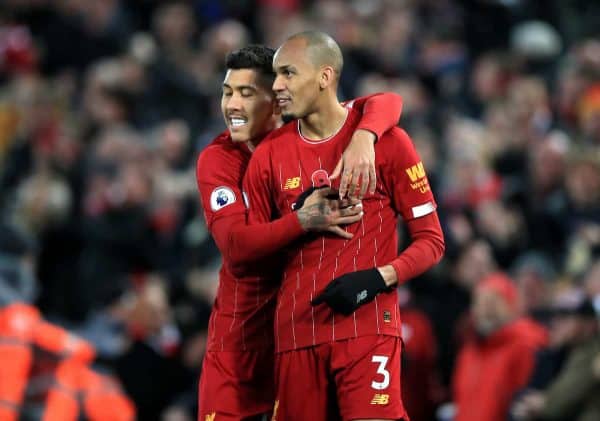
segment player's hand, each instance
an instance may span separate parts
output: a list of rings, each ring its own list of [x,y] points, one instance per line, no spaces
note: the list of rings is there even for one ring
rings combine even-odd
[[[351,224],[360,220],[363,216],[362,205],[359,200],[339,200],[338,192],[329,187],[315,188],[311,187],[301,194],[294,204],[292,209],[297,210],[297,215],[300,223],[305,230],[310,231],[328,231],[347,239],[353,238],[353,234],[348,232],[341,228],[341,225]]]
[[[374,144],[376,139],[375,134],[367,130],[359,129],[353,135],[349,145],[343,153],[330,178],[332,180],[337,178],[342,175],[340,183],[339,194],[340,198],[344,198],[347,195],[354,198],[362,199],[366,193],[368,188],[369,193],[373,194],[376,189],[375,155]]]
[[[371,269],[347,273],[331,281],[322,292],[310,302],[314,306],[325,303],[335,312],[347,315],[351,314],[361,306],[373,300],[377,294],[390,290],[378,269]]]

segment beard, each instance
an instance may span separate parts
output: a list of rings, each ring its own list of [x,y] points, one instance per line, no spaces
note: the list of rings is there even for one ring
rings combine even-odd
[[[296,119],[296,117],[292,114],[283,114],[282,113],[281,118],[284,124],[286,124]]]

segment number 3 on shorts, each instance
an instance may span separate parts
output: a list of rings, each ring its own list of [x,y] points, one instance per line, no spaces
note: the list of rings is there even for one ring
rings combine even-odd
[[[384,377],[382,382],[372,381],[371,387],[376,390],[382,390],[386,389],[389,385],[390,381],[390,372],[385,368],[389,358],[387,356],[373,355],[372,358],[372,362],[380,364],[379,365],[376,372]]]

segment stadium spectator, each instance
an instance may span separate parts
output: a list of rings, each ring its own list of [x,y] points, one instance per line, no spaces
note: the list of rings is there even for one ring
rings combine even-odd
[[[597,419],[600,414],[600,408],[598,404],[600,380],[596,366],[600,348],[600,339],[597,315],[591,302],[581,291],[575,290],[563,303],[557,302],[554,307],[555,311],[554,321],[550,331],[551,348],[545,353],[539,356],[535,372],[528,386],[513,406],[511,412],[515,420],[574,420],[581,421]]]
[[[502,273],[494,273],[482,279],[475,288],[471,307],[474,331],[458,354],[453,377],[453,400],[456,406],[456,421],[478,420],[501,421],[507,418],[513,395],[527,383],[534,365],[535,352],[546,343],[546,333],[543,327],[528,319],[520,316],[518,291],[512,280]],[[472,396],[478,396],[475,401]]]

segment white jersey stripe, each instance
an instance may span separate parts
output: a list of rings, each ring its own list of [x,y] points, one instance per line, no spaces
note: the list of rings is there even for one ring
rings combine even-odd
[[[236,321],[237,313],[237,306],[238,292],[238,288],[239,282],[238,284],[238,279],[236,276],[235,280],[234,299],[233,319],[232,320],[229,331],[231,332],[232,331]]]
[[[379,210],[378,214],[380,221],[379,232],[381,233],[382,231],[383,221],[382,217],[381,212],[383,209],[383,202],[381,199],[379,202],[380,206],[380,210]]]
[[[312,333],[313,345],[317,344],[316,343],[315,328],[314,309],[314,306],[311,305],[311,309],[312,329]],[[316,274],[313,274],[313,290],[310,295],[310,299],[312,302],[313,297],[315,296],[316,282]]]
[[[377,332],[379,335],[380,331],[379,318],[379,314],[378,301],[377,296],[375,296],[375,313],[376,311],[375,317],[377,325]],[[374,242],[374,250],[373,263],[374,267],[377,267],[377,255],[378,251],[377,238],[375,235]],[[380,234],[382,232],[382,228],[383,222],[381,215],[382,202],[380,199],[380,205],[381,207],[378,213],[379,214],[380,224],[379,230]]]
[[[356,311],[354,311],[353,314],[354,332],[356,338],[357,336],[357,328],[356,315]],[[357,270],[356,257],[356,253],[353,257],[353,262],[354,266],[353,266],[355,273]]]
[[[378,300],[376,295],[374,302],[375,301],[376,320],[377,328],[377,332],[379,335],[380,331],[379,318]]]
[[[291,312],[292,331],[294,347],[295,349],[297,346],[296,342],[295,327],[294,318],[294,314],[296,303],[296,298],[295,291],[292,295],[293,301],[292,314]]]
[[[335,315],[336,314],[332,313],[332,341],[335,341]]]
[[[321,269],[321,267],[323,260],[325,248],[325,238],[323,235],[322,240],[322,247],[317,268],[317,271]],[[311,306],[312,327],[313,335],[313,344],[317,343],[316,342],[315,327],[314,311],[314,307]],[[313,295],[316,295],[317,291],[316,290],[316,270],[313,274]]]

